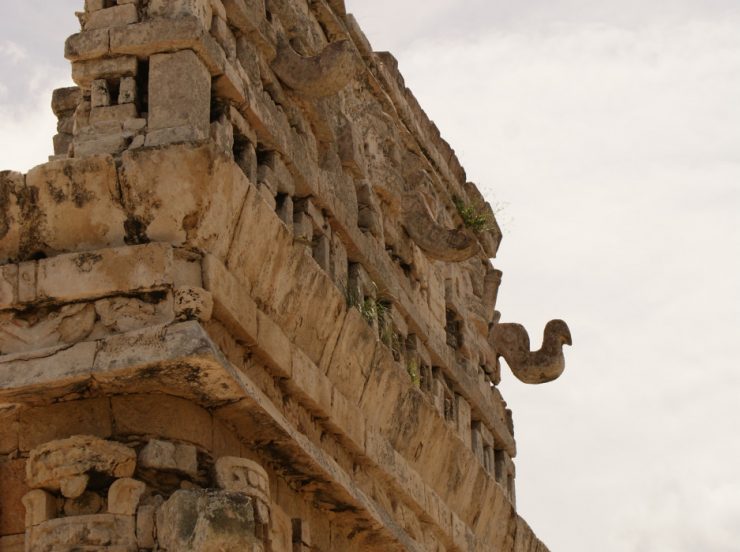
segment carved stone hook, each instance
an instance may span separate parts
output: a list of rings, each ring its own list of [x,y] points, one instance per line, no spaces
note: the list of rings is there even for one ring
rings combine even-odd
[[[545,383],[555,380],[564,372],[565,362],[563,351],[563,345],[572,345],[571,334],[567,324],[561,320],[552,320],[545,325],[542,347],[537,351],[530,351],[530,341],[527,331],[522,325],[514,323],[495,324],[491,333],[492,344],[498,356],[503,356],[517,379],[527,384],[538,384]]]
[[[356,75],[358,71],[358,64],[352,43],[348,39],[339,40],[329,44],[318,54],[314,56],[303,56],[296,52],[284,36],[279,39],[276,58],[271,62],[271,67],[280,80],[291,89],[306,96],[316,98],[334,95],[347,85]]]
[[[419,194],[411,192],[403,195],[402,200],[402,224],[412,239],[429,257],[446,262],[461,262],[469,259],[477,254],[480,250],[478,242],[474,235],[469,230],[461,229],[447,229],[438,224],[432,217]]]

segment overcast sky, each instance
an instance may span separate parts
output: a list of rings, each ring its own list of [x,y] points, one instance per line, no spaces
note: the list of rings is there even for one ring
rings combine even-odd
[[[561,317],[568,320],[575,340],[563,378],[541,387],[525,386],[506,374],[501,389],[514,410],[519,449],[517,482],[519,510],[553,552],[738,552],[740,546],[740,365],[736,355],[740,336],[740,3],[730,0],[346,0],[376,49],[395,53],[407,83],[459,155],[471,179],[500,207],[505,236],[496,266],[505,272],[498,303],[504,320],[525,323],[536,342],[547,319]],[[76,28],[73,13],[82,0],[3,0],[4,14],[0,26],[0,168],[28,169],[50,153],[54,122],[48,107],[51,89],[68,81],[69,70],[62,57],[63,39]]]

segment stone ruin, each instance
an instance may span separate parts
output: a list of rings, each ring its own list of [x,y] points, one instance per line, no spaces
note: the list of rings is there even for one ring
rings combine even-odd
[[[493,213],[404,83],[392,55],[374,50],[340,0],[86,0],[79,33],[66,40],[65,52],[77,87],[54,91],[52,107],[59,121],[51,160],[23,174],[4,171],[0,181],[0,551],[248,551],[259,552],[396,551],[547,551],[515,509],[513,417],[498,389],[501,356],[522,381],[542,384],[563,372],[562,348],[571,338],[562,320],[547,324],[542,349],[532,352],[523,326],[500,323],[495,306],[502,274],[491,265],[502,237]]]

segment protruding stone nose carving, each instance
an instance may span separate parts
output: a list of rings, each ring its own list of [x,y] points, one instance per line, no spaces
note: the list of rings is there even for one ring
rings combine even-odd
[[[551,320],[545,327],[542,347],[537,351],[531,352],[529,336],[526,330],[522,325],[514,323],[495,324],[491,336],[493,346],[499,356],[503,356],[515,376],[524,383],[533,384],[547,383],[556,379],[561,375],[565,367],[565,361],[563,351],[563,345],[572,345],[571,335],[567,324],[561,320]]]
[[[448,262],[461,262],[471,258],[479,252],[479,245],[476,239],[469,230],[447,229],[438,224],[432,217],[420,196],[416,193],[407,193],[402,198],[402,205],[403,215],[402,224],[414,242],[432,258]]]
[[[272,69],[282,82],[290,88],[306,96],[318,98],[335,94],[347,85],[357,74],[358,66],[353,48],[349,40],[340,40],[327,45],[322,52],[314,56],[303,56],[297,53],[286,39],[282,38],[279,43],[276,56],[271,65]]]

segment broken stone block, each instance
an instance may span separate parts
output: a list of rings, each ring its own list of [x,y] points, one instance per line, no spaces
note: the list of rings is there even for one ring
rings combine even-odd
[[[65,496],[72,498],[82,495],[87,484],[86,475],[91,472],[117,477],[129,477],[133,475],[136,464],[136,455],[134,450],[121,444],[90,436],[76,436],[70,438],[47,443],[30,451],[29,458],[26,467],[26,475],[28,484],[31,488],[66,491]]]
[[[193,137],[208,136],[210,128],[211,84],[211,77],[207,68],[192,50],[184,50],[171,54],[158,54],[150,57],[149,92],[149,111],[148,126],[150,131],[182,127],[192,129]]]
[[[116,480],[111,486],[108,492],[108,512],[112,514],[131,515],[135,514],[140,500],[143,494],[146,490],[146,484],[131,478],[122,478]]]
[[[178,444],[167,441],[152,439],[147,444],[142,450],[139,455],[139,463],[142,468],[171,471],[179,472],[192,477],[196,476],[198,471],[197,450],[193,445]]]
[[[82,93],[79,87],[72,87],[60,88],[53,91],[51,104],[52,110],[57,117],[64,113],[75,110],[82,98]]]
[[[256,536],[255,514],[252,499],[240,493],[210,490],[178,490],[160,508],[157,515],[157,533],[159,545],[167,550],[198,552],[218,552],[224,550],[242,550],[246,552],[256,552],[261,549],[261,541]]]
[[[136,535],[138,547],[150,549],[155,547],[156,521],[155,523],[157,510],[165,500],[161,496],[156,495],[145,500],[145,503],[140,505],[136,513]]]
[[[27,529],[52,519],[56,518],[58,511],[57,499],[49,493],[39,489],[35,489],[26,494],[23,498],[22,501],[26,511],[25,520],[25,525]]]
[[[204,321],[210,320],[213,310],[213,298],[211,293],[201,288],[200,287],[178,287],[174,293],[174,300],[175,316],[180,320],[190,320],[194,319]]]
[[[137,98],[137,83],[135,77],[124,77],[120,79],[119,87],[118,104],[127,104],[136,102]]]

